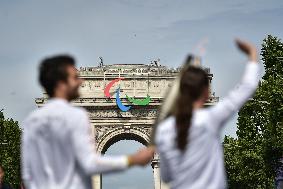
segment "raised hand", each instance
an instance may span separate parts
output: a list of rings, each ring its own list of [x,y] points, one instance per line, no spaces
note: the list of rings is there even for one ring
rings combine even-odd
[[[235,40],[237,41],[235,41],[239,49],[247,55],[251,61],[256,62],[258,61],[257,49],[256,48],[253,44],[249,43],[249,42],[238,39]]]

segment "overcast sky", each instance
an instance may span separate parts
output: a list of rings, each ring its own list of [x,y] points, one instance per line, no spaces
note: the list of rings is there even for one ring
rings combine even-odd
[[[47,1],[39,0],[0,0],[0,76],[1,80],[0,107],[5,109],[5,115],[21,122],[28,113],[35,108],[34,98],[42,96],[42,92],[37,83],[37,67],[40,60],[46,56],[61,53],[69,53],[76,57],[79,66],[97,66],[98,56],[103,56],[105,64],[128,63],[147,64],[151,60],[161,58],[161,64],[171,67],[179,67],[187,53],[191,52],[202,55],[203,64],[210,68],[214,75],[213,89],[218,97],[222,98],[240,80],[246,58],[235,48],[233,41],[235,37],[247,39],[256,44],[259,49],[263,39],[269,34],[283,38],[283,28],[282,24],[283,12],[283,0],[255,0],[251,1],[243,0],[200,0],[196,1],[182,0],[109,0],[105,1],[87,0],[51,0]],[[236,115],[227,125],[223,133],[235,136],[236,126]],[[123,179],[119,179],[115,186],[119,186]],[[138,144],[128,143],[137,148]],[[125,148],[124,143],[120,148]]]

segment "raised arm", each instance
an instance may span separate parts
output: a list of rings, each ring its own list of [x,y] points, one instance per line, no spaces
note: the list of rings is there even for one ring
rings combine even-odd
[[[128,156],[124,155],[120,156],[102,156],[96,153],[95,149],[95,145],[91,135],[90,128],[91,128],[89,122],[88,117],[85,112],[81,114],[80,119],[73,132],[72,141],[73,139],[74,152],[76,156],[79,163],[85,172],[90,175],[94,174],[121,171],[133,165],[145,165],[151,161],[154,152],[149,149],[143,149],[133,155]]]
[[[239,49],[247,55],[249,59],[245,69],[244,74],[240,83],[233,90],[229,92],[228,96],[227,96],[216,105],[208,109],[209,116],[211,120],[211,129],[215,129],[218,131],[229,118],[236,112],[251,98],[255,91],[258,85],[260,77],[260,67],[258,63],[258,60],[256,48],[251,44],[240,40],[236,40],[236,43]]]

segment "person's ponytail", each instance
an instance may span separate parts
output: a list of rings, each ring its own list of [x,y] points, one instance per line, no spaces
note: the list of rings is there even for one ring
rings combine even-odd
[[[178,107],[176,111],[176,124],[177,136],[176,140],[178,149],[179,149],[182,151],[184,151],[188,142],[188,136],[189,130],[191,123],[192,114],[193,106],[192,101],[188,96],[184,96],[185,94],[180,93],[177,99],[177,107]]]
[[[176,129],[177,133],[176,142],[177,146],[181,151],[185,150],[188,143],[190,129],[191,125],[191,121],[193,114],[193,108],[194,102],[200,98],[204,93],[204,89],[208,87],[209,83],[208,79],[207,74],[202,68],[192,65],[183,70],[180,80],[179,91],[174,110],[173,109],[173,114],[176,120]],[[192,61],[191,57],[188,61]]]

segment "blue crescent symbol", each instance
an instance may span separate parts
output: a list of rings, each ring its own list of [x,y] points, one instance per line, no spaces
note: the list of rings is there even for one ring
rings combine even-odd
[[[131,106],[127,106],[123,105],[119,96],[120,96],[120,88],[118,88],[116,92],[116,103],[120,110],[124,112],[129,111],[127,110],[131,109]]]

